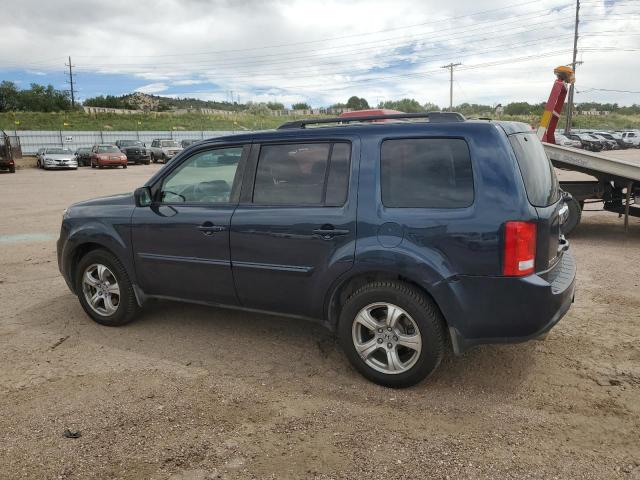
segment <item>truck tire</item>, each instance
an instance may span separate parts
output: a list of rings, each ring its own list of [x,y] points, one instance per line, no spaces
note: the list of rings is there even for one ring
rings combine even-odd
[[[9,173],[15,173],[16,170],[15,165],[10,165],[9,168]]]
[[[566,200],[567,205],[569,210],[568,218],[562,225],[561,229],[563,234],[567,236],[578,226],[581,220],[581,216],[582,208],[583,203],[572,197]]]
[[[435,370],[442,360],[446,346],[443,319],[436,305],[420,290],[402,282],[394,281],[377,281],[365,285],[348,297],[341,311],[338,326],[338,337],[342,347],[353,366],[366,378],[381,385],[393,388],[405,388],[420,382]]]

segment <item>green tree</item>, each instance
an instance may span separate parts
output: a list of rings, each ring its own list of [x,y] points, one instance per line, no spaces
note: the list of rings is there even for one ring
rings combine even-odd
[[[267,102],[266,105],[268,109],[276,111],[279,110],[283,110],[285,109],[284,104],[283,104],[279,102]]]
[[[400,100],[391,100],[379,103],[379,108],[398,110],[405,113],[416,113],[425,112],[424,108],[417,100],[408,98],[404,98]]]
[[[0,85],[0,112],[4,112],[11,111],[19,109],[19,92],[17,87],[14,82],[8,81],[3,81]]]
[[[440,111],[441,110],[439,106],[437,104],[429,102],[426,102],[423,106],[424,110],[428,112],[436,111]]]
[[[346,107],[354,110],[360,110],[369,109],[370,107],[366,99],[355,96],[351,96],[348,100],[346,104]]]
[[[295,110],[309,110],[311,109],[310,105],[304,102],[299,102],[301,103],[296,103],[292,105],[292,109]]]

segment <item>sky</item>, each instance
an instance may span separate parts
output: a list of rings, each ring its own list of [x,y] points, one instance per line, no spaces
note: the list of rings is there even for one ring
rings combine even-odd
[[[545,102],[554,79],[553,67],[571,63],[576,0],[365,0],[276,0],[108,0],[2,0],[2,47],[0,51],[0,80],[12,80],[25,89],[33,82],[68,89],[65,63],[72,57],[76,95],[80,100],[97,95],[120,95],[136,91],[174,97],[195,97],[200,99],[291,103],[304,101],[317,108],[345,101],[353,94],[367,99],[370,104],[407,97],[444,106],[449,104],[449,71],[441,67],[451,62],[462,64],[454,70],[454,103],[504,104],[515,101]],[[581,2],[578,48],[575,101],[612,102],[621,105],[640,104],[640,0],[585,0]]]

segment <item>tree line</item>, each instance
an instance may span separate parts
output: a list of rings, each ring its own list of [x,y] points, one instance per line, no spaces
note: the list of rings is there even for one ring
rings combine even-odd
[[[24,111],[43,112],[67,111],[72,109],[69,91],[56,89],[51,85],[46,86],[32,83],[29,88],[21,89],[12,81],[1,81],[0,86],[0,112]],[[204,100],[192,98],[173,98],[158,96],[150,96],[157,101],[156,111],[167,111],[177,108],[209,108],[230,111],[239,111],[257,114],[268,114],[270,110],[285,110],[285,105],[280,102],[269,102],[263,103],[247,102],[243,104],[238,102]],[[441,110],[439,106],[430,102],[422,103],[411,97],[397,100],[387,100],[378,103],[377,108],[391,109],[409,113],[416,113]],[[139,109],[132,95],[114,96],[110,95],[87,98],[83,103],[87,106],[128,109]],[[590,110],[606,111],[622,114],[640,114],[640,105],[620,106],[616,103],[583,102],[575,105],[577,111]],[[531,115],[540,116],[544,110],[544,103],[513,102],[500,107],[503,115]],[[483,104],[464,103],[454,106],[454,110],[468,116],[495,116],[497,106]],[[328,108],[359,110],[373,108],[364,97],[352,96],[346,102],[333,104]],[[306,102],[299,102],[291,105],[292,110],[309,110],[313,108]]]

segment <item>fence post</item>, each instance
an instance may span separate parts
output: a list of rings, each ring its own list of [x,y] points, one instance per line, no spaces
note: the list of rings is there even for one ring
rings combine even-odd
[[[103,132],[104,131],[100,131],[101,144],[102,143],[104,143]]]
[[[64,147],[63,139],[62,134],[62,132],[63,131],[59,130],[60,146],[63,147]]]

